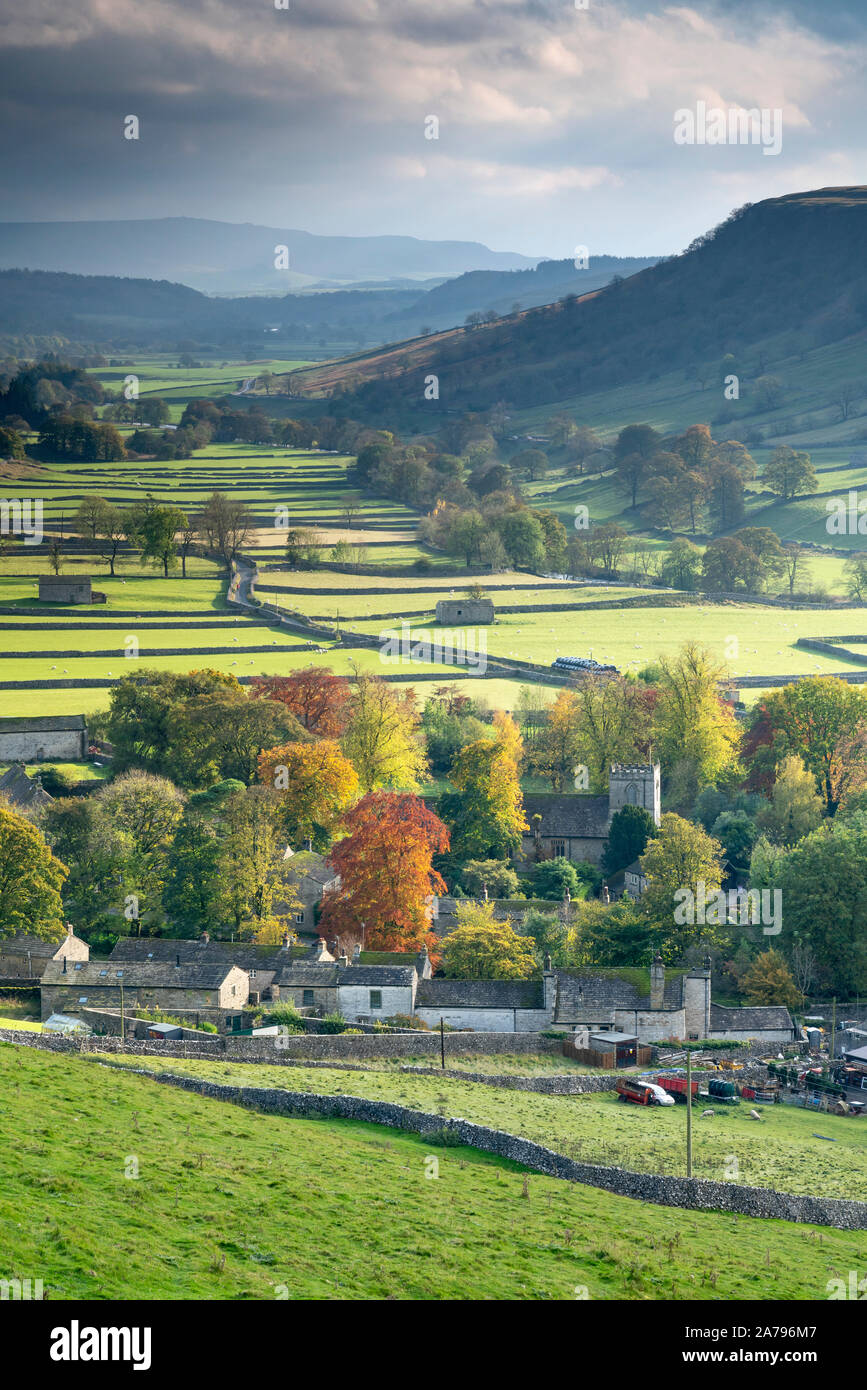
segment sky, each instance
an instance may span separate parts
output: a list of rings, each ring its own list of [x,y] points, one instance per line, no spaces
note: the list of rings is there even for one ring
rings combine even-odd
[[[194,216],[344,235],[396,234],[481,241],[498,250],[562,258],[585,246],[592,255],[675,253],[743,203],[810,188],[867,182],[867,0],[729,0],[725,3],[650,4],[643,0],[65,0],[0,0],[0,221]],[[781,151],[768,155],[760,144],[677,144],[675,112],[709,108],[781,110]],[[139,140],[124,139],[125,117],[138,116]]]

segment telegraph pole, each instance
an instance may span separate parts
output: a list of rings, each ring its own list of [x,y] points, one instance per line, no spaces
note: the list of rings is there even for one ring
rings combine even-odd
[[[445,1070],[444,1029],[444,1021],[441,1015],[440,1024],[441,1059],[441,1068]]]
[[[691,1081],[692,1077],[691,1056],[691,1050],[687,1047],[687,1085],[686,1092],[687,1114],[686,1132],[687,1140],[687,1177],[692,1178],[692,1096]]]

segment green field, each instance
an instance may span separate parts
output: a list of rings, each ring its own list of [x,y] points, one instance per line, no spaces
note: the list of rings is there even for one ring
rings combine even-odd
[[[333,1069],[155,1059],[151,1057],[130,1059],[130,1065],[208,1077],[221,1083],[350,1094],[396,1102],[421,1110],[445,1113],[501,1128],[585,1161],[676,1175],[684,1175],[686,1107],[651,1108],[623,1105],[614,1093],[562,1097],[495,1089],[445,1076],[433,1078],[370,1069],[352,1074]],[[820,1118],[790,1106],[763,1107],[761,1122],[748,1120],[748,1105],[718,1108],[711,1119],[695,1118],[693,1170],[696,1176],[722,1180],[732,1156],[737,1159],[741,1183],[797,1193],[839,1196],[842,1171],[846,1176],[846,1194],[867,1201],[867,1128],[856,1121],[824,1115]],[[836,1141],[830,1145],[813,1134],[818,1128]]]
[[[0,1045],[0,1237],[6,1278],[42,1278],[46,1299],[470,1300],[681,1299],[825,1300],[828,1279],[863,1262],[863,1235],[711,1213],[673,1212],[523,1171],[512,1164],[465,1148],[440,1148],[399,1132],[361,1123],[269,1117],[157,1085],[142,1077],[100,1068],[94,1060]],[[430,1155],[438,1161],[438,1177],[428,1178]]]

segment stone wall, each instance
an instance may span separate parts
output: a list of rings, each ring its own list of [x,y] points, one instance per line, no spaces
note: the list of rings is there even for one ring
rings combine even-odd
[[[0,762],[20,762],[29,763],[50,760],[77,761],[86,756],[86,735],[80,730],[51,730],[43,728],[37,728],[31,731],[23,729],[12,732],[0,732]]]
[[[577,1162],[529,1140],[460,1119],[449,1119],[390,1103],[340,1095],[330,1096],[270,1089],[226,1086],[184,1076],[147,1073],[155,1081],[270,1114],[323,1118],[341,1118],[378,1124],[430,1137],[447,1134],[452,1140],[511,1161],[544,1175],[597,1187],[622,1196],[662,1205],[694,1210],[720,1210],[750,1216],[835,1227],[844,1230],[867,1230],[867,1203],[841,1199],[800,1196],[767,1189],[722,1182],[638,1173],[622,1168]]]

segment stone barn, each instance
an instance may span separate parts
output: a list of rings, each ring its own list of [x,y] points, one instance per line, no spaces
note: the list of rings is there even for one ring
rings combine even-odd
[[[61,939],[48,940],[24,933],[0,939],[0,978],[27,980],[41,979],[51,962],[86,963],[89,959],[89,945],[75,935],[71,924]]]
[[[436,623],[443,625],[454,625],[459,624],[468,625],[491,624],[494,620],[495,613],[493,601],[489,599],[460,598],[454,599],[439,600],[436,605]]]
[[[66,577],[65,576],[39,576],[39,600],[43,602],[74,605],[89,605],[93,603],[92,582],[91,577]]]
[[[32,763],[50,760],[74,761],[86,759],[88,751],[88,733],[84,715],[50,716],[0,718],[0,763]]]

